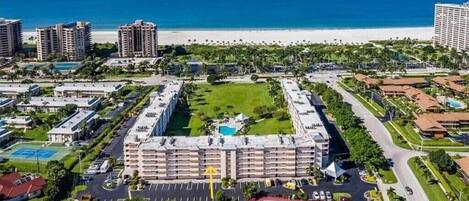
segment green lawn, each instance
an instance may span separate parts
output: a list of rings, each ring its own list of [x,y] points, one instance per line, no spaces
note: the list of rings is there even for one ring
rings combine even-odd
[[[404,126],[399,125],[395,120],[393,124],[402,135],[409,141],[413,144],[419,145],[422,143],[422,139],[418,133],[416,132],[411,124],[408,124]],[[424,139],[423,141],[423,145],[426,146],[463,146],[463,144],[461,143],[452,142],[451,140],[447,139]]]
[[[378,172],[380,176],[383,181],[383,183],[388,184],[392,184],[397,183],[397,179],[392,169],[386,169],[388,170],[383,169],[379,169]]]
[[[411,149],[410,145],[406,142],[402,136],[394,129],[390,123],[391,122],[388,122],[384,123],[384,125],[385,127],[391,135],[393,143],[398,146],[405,149]]]
[[[431,201],[447,201],[447,199],[444,193],[441,189],[438,184],[431,184],[423,177],[423,173],[422,169],[418,167],[414,160],[415,157],[408,160],[408,164],[411,169],[422,187],[430,200]]]
[[[350,198],[352,198],[350,194],[345,192],[335,192],[337,193],[333,193],[333,200],[336,201],[340,201],[340,198],[344,197],[352,199]]]
[[[40,126],[33,129],[27,129],[24,133],[24,137],[30,139],[38,141],[47,141],[48,139],[47,132],[50,130],[44,127]]]
[[[268,95],[268,83],[258,83],[254,84],[224,84],[214,85],[202,84],[198,85],[195,94],[191,96],[189,109],[191,114],[189,116],[181,111],[176,111],[172,118],[167,130],[167,135],[184,135],[197,136],[201,135],[200,127],[203,123],[198,114],[202,113],[210,119],[216,119],[221,116],[225,115],[230,116],[234,116],[239,113],[243,113],[254,120],[258,120],[253,110],[256,106],[273,106],[273,99]],[[268,134],[275,134],[280,132],[287,133],[292,133],[292,125],[290,120],[280,121],[272,118],[259,121],[252,126],[248,134],[257,134],[261,135]]]
[[[382,117],[385,112],[384,108],[383,108],[378,104],[372,100],[373,101],[369,101],[364,97],[359,95],[354,92],[350,92],[355,99],[356,99],[371,112],[374,116],[378,117]],[[339,82],[339,86],[346,90],[349,89],[353,88],[352,87],[343,82]]]

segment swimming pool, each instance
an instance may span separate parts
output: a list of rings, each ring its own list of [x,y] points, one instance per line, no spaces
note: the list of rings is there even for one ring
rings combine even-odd
[[[80,67],[80,62],[54,62],[56,63],[52,63],[54,67],[54,70],[56,70],[63,73],[66,72],[68,72],[76,70]],[[50,63],[29,63],[25,65],[25,66],[27,70],[33,70],[35,66],[36,67],[41,68],[43,67],[45,67]]]
[[[219,126],[219,133],[223,135],[224,136],[234,136],[232,135],[236,134],[236,128],[231,127],[224,125],[223,126]]]
[[[456,109],[464,109],[466,107],[465,104],[460,101],[453,98],[451,98],[447,97],[446,100],[446,104],[450,107]]]

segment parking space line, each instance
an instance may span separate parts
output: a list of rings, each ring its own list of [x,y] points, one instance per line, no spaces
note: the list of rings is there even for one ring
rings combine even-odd
[[[170,190],[171,184],[169,184],[167,190]]]
[[[161,190],[164,190],[165,184],[163,184]]]
[[[192,201],[195,201],[195,197],[193,197]]]
[[[186,201],[189,201],[189,197],[187,197]]]
[[[199,197],[199,201],[203,200],[201,199],[203,198]]]
[[[163,198],[161,198],[160,201],[163,201]]]
[[[182,201],[182,197],[181,196],[179,201]]]
[[[205,188],[205,183],[203,183],[202,186],[202,190],[206,189]]]
[[[155,190],[156,192],[159,184],[156,184],[154,191]]]
[[[208,201],[208,197],[207,196],[205,201]]]
[[[174,184],[174,186],[173,190],[176,190],[176,188],[178,184]]]
[[[196,191],[197,189],[198,191],[199,183],[197,183],[196,187]]]
[[[260,182],[258,182],[258,188],[261,189]]]

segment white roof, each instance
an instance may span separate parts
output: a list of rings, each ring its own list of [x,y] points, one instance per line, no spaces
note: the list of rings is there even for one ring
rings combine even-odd
[[[237,149],[248,148],[261,149],[273,147],[276,148],[289,148],[293,149],[299,147],[310,147],[315,145],[314,141],[311,136],[285,135],[273,135],[257,136],[251,135],[253,136],[225,136],[227,137],[218,136],[220,137],[208,136],[191,137],[185,136],[163,137],[152,137],[147,139],[144,143],[140,145],[140,149],[161,150],[181,149],[192,150],[209,149],[214,148],[231,150],[232,149]]]
[[[72,134],[76,133],[80,131],[80,124],[84,122],[86,122],[92,119],[97,118],[97,116],[96,112],[87,110],[80,110],[78,111],[77,111],[73,114],[57,125],[48,132],[48,134]]]
[[[332,177],[337,178],[346,173],[346,171],[339,167],[336,162],[332,162],[324,171],[325,174]]]
[[[250,118],[243,113],[241,113],[239,114],[235,117],[235,120],[240,121],[244,121]]]
[[[58,107],[62,107],[68,104],[74,104],[78,106],[80,108],[85,108],[90,107],[100,102],[101,101],[97,98],[89,98],[69,97],[31,97],[28,104],[24,102],[18,104],[18,106],[39,106]]]
[[[119,90],[124,86],[124,82],[94,82],[92,83],[64,83],[60,85],[56,86],[55,91],[96,91],[110,93],[115,92]]]
[[[156,64],[158,58],[109,58],[104,64],[104,65],[118,67],[125,67],[131,64],[138,66],[137,65],[144,61],[148,61],[150,65]]]
[[[315,108],[311,103],[308,97],[312,94],[307,91],[301,91],[296,81],[289,80],[284,78],[281,82],[287,97],[288,103],[293,106],[288,108],[291,110],[295,110],[295,113],[299,114],[297,121],[299,121],[299,124],[306,134],[311,134],[324,139],[329,139],[330,137],[326,130],[320,117]]]
[[[13,116],[9,117],[5,117],[4,119],[6,124],[18,124],[22,125],[24,124],[28,124],[33,121],[32,120],[30,116]]]
[[[13,99],[5,98],[0,98],[0,107],[2,107],[13,102],[15,101]]]
[[[35,84],[17,84],[11,83],[13,84],[0,84],[0,92],[9,92],[24,93],[37,89],[39,89],[39,85]]]
[[[142,110],[133,126],[129,129],[127,137],[132,139],[136,137],[139,139],[145,139],[153,135],[157,124],[162,116],[168,105],[172,100],[177,99],[177,93],[182,89],[183,82],[174,81],[166,84],[161,92],[156,92],[151,94],[150,103],[147,107]]]

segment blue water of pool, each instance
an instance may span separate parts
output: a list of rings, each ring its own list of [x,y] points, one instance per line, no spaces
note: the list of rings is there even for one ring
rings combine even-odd
[[[55,62],[54,64],[53,62],[54,68],[54,69],[59,71],[62,72],[67,72],[69,71],[78,69],[80,66],[80,62]],[[26,69],[31,70],[36,66],[40,68],[45,66],[48,64],[44,63],[39,63],[35,64],[28,64],[26,65]]]
[[[48,159],[54,155],[57,151],[58,150],[50,149],[44,149],[36,148],[38,149],[32,148],[20,148],[10,154],[13,157],[18,158],[31,159],[35,159],[36,157],[39,159]]]
[[[224,136],[234,136],[232,135],[236,134],[236,128],[231,127],[227,126],[219,126],[219,133],[223,135]]]
[[[464,108],[464,104],[461,102],[455,99],[451,98],[446,98],[446,102],[449,107],[456,109],[460,109]]]

